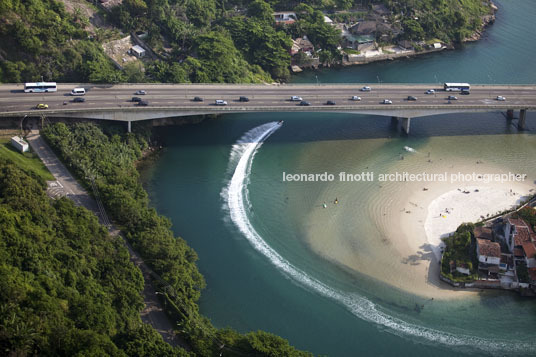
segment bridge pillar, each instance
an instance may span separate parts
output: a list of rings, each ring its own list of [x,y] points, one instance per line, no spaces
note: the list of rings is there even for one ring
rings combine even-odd
[[[518,122],[518,129],[521,130],[525,130],[526,114],[526,109],[521,109],[520,112]]]
[[[132,132],[131,131],[131,121],[126,122],[128,123],[127,130],[128,133]]]
[[[401,124],[403,131],[407,134],[409,134],[410,130],[410,119],[412,118],[401,118]]]
[[[508,120],[512,120],[514,117],[514,110],[510,109],[508,109],[507,112],[507,118]]]

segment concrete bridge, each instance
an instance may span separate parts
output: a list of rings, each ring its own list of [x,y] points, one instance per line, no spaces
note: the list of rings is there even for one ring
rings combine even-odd
[[[526,111],[536,109],[536,85],[473,85],[470,95],[444,91],[438,84],[395,84],[369,85],[372,89],[366,92],[360,90],[365,84],[295,85],[228,85],[204,84],[180,85],[152,84],[106,85],[84,84],[60,84],[56,93],[23,93],[23,85],[0,85],[0,117],[42,116],[127,121],[129,132],[133,121],[197,115],[258,112],[332,112],[386,116],[400,120],[404,131],[409,134],[411,118],[443,114],[506,111],[508,119],[513,119],[515,110],[519,110],[518,125],[521,130],[525,129]],[[73,87],[86,87],[85,103],[75,103],[69,93]],[[309,102],[310,106],[301,106],[299,101],[290,101],[291,96],[298,96]],[[148,102],[148,106],[140,106],[131,100],[134,95]],[[228,101],[226,106],[219,106],[214,104],[217,99]],[[37,104],[47,104],[49,109],[35,109]],[[135,95],[136,90],[145,90],[147,95]],[[428,89],[435,89],[435,94],[424,94]],[[447,100],[449,95],[457,96],[457,100]],[[239,100],[240,95],[250,100],[245,102]],[[390,100],[393,104],[383,104],[384,99]],[[417,97],[416,101],[408,100],[408,96]],[[194,97],[203,98],[202,102],[194,101]],[[361,100],[351,100],[352,96],[359,96]],[[497,100],[498,95],[504,97],[504,101]],[[329,100],[337,104],[330,105],[325,104]]]

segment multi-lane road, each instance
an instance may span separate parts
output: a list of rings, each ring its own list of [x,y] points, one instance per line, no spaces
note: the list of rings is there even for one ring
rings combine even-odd
[[[481,107],[485,106],[518,109],[524,108],[531,109],[536,107],[536,86],[472,86],[470,96],[454,92],[445,92],[440,85],[369,85],[373,89],[368,93],[359,90],[365,84],[345,85],[175,85],[151,84],[129,85],[59,84],[57,92],[50,93],[23,93],[23,85],[0,85],[0,115],[5,116],[31,111],[55,112],[62,111],[78,111],[104,109],[137,108],[137,103],[131,101],[137,90],[146,90],[147,94],[139,97],[148,102],[148,107],[168,108],[215,108],[214,102],[218,99],[227,101],[226,110],[236,106],[246,110],[250,108],[273,110],[285,110],[299,106],[299,102],[290,101],[291,96],[300,96],[312,106],[304,109],[310,110],[327,107],[326,102],[330,100],[336,103],[331,110],[341,107],[352,109],[367,108],[378,108],[378,106],[389,106],[418,108],[459,107]],[[82,87],[86,88],[85,103],[75,103],[69,93],[73,87]],[[48,110],[35,110],[37,104],[48,104]],[[250,102],[242,102],[238,100],[240,96],[247,96]],[[448,95],[455,95],[458,99],[449,103]],[[436,94],[424,94],[429,89],[436,89]],[[504,96],[507,100],[503,102],[496,100],[497,96]],[[192,101],[195,96],[203,98],[203,102]],[[352,101],[351,96],[360,96],[360,101]],[[408,96],[415,96],[417,101],[407,101]],[[393,104],[382,104],[384,99],[390,100]]]

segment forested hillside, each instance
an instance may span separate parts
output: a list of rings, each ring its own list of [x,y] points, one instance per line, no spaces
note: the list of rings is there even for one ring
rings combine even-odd
[[[304,1],[262,0],[230,0],[221,2],[214,0],[123,0],[121,4],[101,13],[123,33],[142,32],[147,34],[146,43],[157,55],[156,60],[143,60],[143,66],[129,66],[125,71],[117,70],[102,50],[103,37],[89,35],[85,29],[89,19],[79,12],[68,13],[63,4],[55,0],[2,0],[0,4],[0,82],[20,82],[43,79],[65,82],[93,82],[110,83],[134,81],[251,83],[256,82],[284,81],[289,78],[290,54],[293,39],[306,36],[311,40],[320,63],[338,63],[343,55],[339,48],[343,43],[340,28],[324,21],[324,15],[332,16],[348,26],[375,14],[373,10],[376,4],[384,5],[381,21],[393,27],[386,37],[392,41],[402,40],[421,41],[437,38],[445,43],[461,42],[481,27],[483,16],[492,13],[489,0],[308,0]],[[277,25],[273,15],[273,11],[294,11],[298,20],[291,24]]]
[[[140,292],[143,287],[143,278],[140,272],[129,260],[129,256],[120,239],[109,236],[93,214],[85,209],[76,207],[67,199],[50,200],[44,192],[45,184],[39,177],[21,170],[13,163],[0,157],[0,349],[2,355],[11,356],[39,355],[58,356],[105,356],[187,356],[184,351],[173,348],[162,340],[161,336],[151,327],[142,323],[139,314],[144,305]]]

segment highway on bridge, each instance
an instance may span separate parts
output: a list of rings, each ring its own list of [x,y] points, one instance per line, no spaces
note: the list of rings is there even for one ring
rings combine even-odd
[[[0,116],[6,117],[33,116],[68,117],[130,121],[189,115],[247,112],[291,112],[298,111],[321,112],[340,112],[385,115],[407,118],[438,114],[461,112],[521,110],[536,110],[536,85],[472,85],[470,95],[463,95],[458,92],[446,92],[440,84],[365,84],[325,84],[319,85],[271,84],[260,85],[200,84],[127,84],[109,85],[87,84],[58,84],[58,92],[48,93],[24,93],[22,84],[12,84],[0,85]],[[85,102],[76,104],[69,92],[75,87],[82,87],[86,89]],[[137,96],[148,102],[148,106],[139,106],[131,99]],[[300,102],[290,100],[291,96],[299,96],[311,106],[300,106]],[[215,100],[225,100],[229,104],[225,106],[215,106]],[[47,104],[49,109],[36,109],[37,104]],[[239,96],[247,96],[250,102],[239,102]],[[134,95],[137,90],[145,90],[147,95]],[[371,86],[371,91],[367,92],[359,90],[364,86]],[[428,89],[435,89],[435,94],[424,94]],[[203,102],[197,102],[192,99],[197,96],[203,98]],[[360,96],[360,101],[351,100],[351,96]],[[449,95],[457,96],[457,100],[448,100]],[[382,104],[385,99],[391,100],[393,104]],[[418,99],[414,101],[408,100],[408,96],[413,96]],[[496,100],[498,96],[506,97],[505,101]],[[336,105],[327,105],[326,101],[333,101]]]

